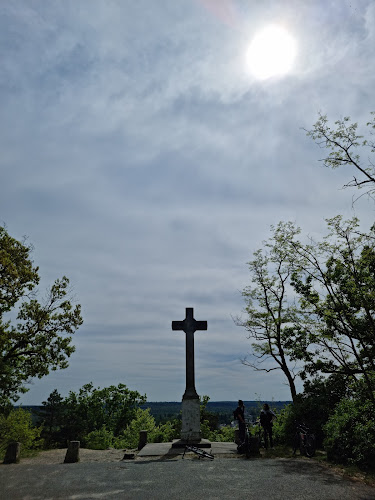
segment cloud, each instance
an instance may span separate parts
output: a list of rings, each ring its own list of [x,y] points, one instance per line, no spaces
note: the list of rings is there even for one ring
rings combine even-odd
[[[197,335],[197,379],[202,391],[215,400],[232,398],[234,386],[242,399],[253,399],[256,391],[269,400],[273,396],[288,399],[288,391],[278,376],[256,375],[238,361],[247,350],[246,332],[235,326],[231,318],[244,308],[240,292],[249,282],[246,263],[269,235],[269,225],[292,219],[306,231],[318,237],[324,232],[324,218],[341,213],[352,216],[351,193],[339,189],[348,179],[348,172],[326,170],[319,163],[322,153],[300,127],[311,128],[321,110],[334,120],[346,114],[366,123],[375,82],[371,64],[374,30],[372,2],[361,1],[356,8],[334,2],[272,2],[247,5],[232,1],[219,10],[210,2],[105,2],[92,1],[24,2],[4,4],[0,24],[0,104],[2,111],[0,121],[1,158],[0,217],[15,238],[27,234],[35,247],[34,256],[42,275],[41,291],[57,277],[66,274],[71,280],[77,300],[82,304],[85,322],[75,338],[77,349],[67,370],[36,381],[24,401],[39,403],[56,387],[65,392],[91,380],[101,386],[122,381],[156,400],[180,399],[184,382],[183,339],[170,330],[170,321],[184,317],[185,307],[194,307],[196,316],[209,322],[208,332]],[[266,23],[279,21],[290,29],[299,42],[297,65],[287,77],[258,83],[249,75],[244,64],[246,48],[256,30]],[[354,209],[366,226],[373,220],[373,207],[363,200]]]

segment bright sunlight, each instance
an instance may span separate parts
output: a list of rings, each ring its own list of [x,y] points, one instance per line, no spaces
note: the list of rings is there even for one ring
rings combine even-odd
[[[285,29],[280,26],[274,25],[269,25],[255,35],[249,47],[247,54],[247,65],[251,73],[258,79],[264,80],[273,76],[282,75],[288,73],[292,67],[296,54],[296,42],[292,35]]]

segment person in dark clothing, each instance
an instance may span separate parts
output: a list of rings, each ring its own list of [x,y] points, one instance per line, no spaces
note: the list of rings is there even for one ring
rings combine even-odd
[[[245,409],[244,404],[242,400],[238,400],[238,406],[234,412],[233,411],[234,417],[234,418],[238,420],[239,430],[239,437],[240,443],[243,443],[245,439],[246,430],[245,423],[245,419],[244,415]]]
[[[268,449],[268,437],[270,444],[272,450],[273,448],[273,437],[272,433],[273,421],[276,417],[275,413],[270,409],[268,404],[264,404],[260,414],[260,423],[263,428],[265,448]]]

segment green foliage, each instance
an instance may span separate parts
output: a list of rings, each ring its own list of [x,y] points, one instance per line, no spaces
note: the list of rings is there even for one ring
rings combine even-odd
[[[375,349],[374,345],[375,335],[375,225],[367,235],[359,231],[359,221],[355,218],[344,223],[340,215],[327,221],[330,232],[324,242],[305,245],[292,241],[291,248],[302,262],[300,268],[294,272],[292,284],[299,296],[305,316],[301,324],[309,341],[311,349],[304,358],[306,365],[304,374],[314,374],[318,372],[340,374],[344,377],[358,378],[362,376],[367,388],[367,397],[373,399],[374,384],[368,376],[370,372],[375,370]]]
[[[327,220],[329,233],[321,243],[311,240],[306,244],[297,239],[299,229],[292,224],[279,223],[276,229],[272,227],[273,237],[264,244],[264,249],[255,253],[255,258],[249,265],[252,275],[252,285],[243,291],[246,303],[247,320],[239,324],[246,327],[250,338],[254,340],[251,354],[255,361],[246,363],[255,368],[269,371],[280,368],[288,379],[293,401],[298,400],[293,381],[298,374],[303,380],[320,373],[340,375],[345,378],[363,378],[367,388],[367,397],[373,400],[374,383],[367,374],[375,370],[375,225],[367,234],[359,231],[359,221],[355,218],[349,221],[343,221],[341,215]],[[289,302],[286,291],[293,290],[293,302]],[[294,373],[293,364],[300,370]],[[265,360],[271,361],[263,367]]]
[[[292,274],[295,269],[296,263],[290,251],[289,242],[299,234],[300,229],[290,222],[286,223],[281,222],[275,227],[271,226],[272,237],[263,242],[263,248],[254,252],[254,259],[248,263],[251,279],[251,285],[245,288],[242,293],[246,304],[247,320],[237,320],[237,324],[246,328],[252,349],[251,355],[244,359],[243,363],[257,370],[269,372],[275,370],[281,370],[286,378],[291,392],[292,399],[295,400],[297,394],[295,380],[298,374],[295,369],[294,364],[290,362],[290,358],[295,358],[296,349],[305,350],[305,337],[298,327],[299,312],[288,293]]]
[[[50,370],[64,369],[69,365],[67,360],[75,350],[71,343],[72,335],[82,323],[81,310],[79,305],[73,306],[67,297],[69,281],[66,277],[56,280],[43,303],[38,302],[35,297],[35,288],[39,281],[38,268],[34,267],[30,255],[33,248],[16,240],[9,235],[4,227],[0,227],[0,408],[9,407],[11,401],[17,401],[19,393],[28,391],[23,384],[31,377],[36,377],[40,378],[48,374]],[[18,307],[15,326],[3,316]]]
[[[16,441],[21,443],[21,456],[27,454],[30,450],[39,449],[42,445],[42,440],[40,439],[41,429],[33,426],[31,413],[19,408],[11,411],[7,417],[4,415],[0,415],[0,456],[3,460],[7,447],[11,442]]]
[[[336,406],[341,400],[349,395],[349,391],[347,381],[341,376],[335,374],[325,378],[320,376],[312,380],[305,381],[303,393],[298,395],[294,403],[287,406],[281,410],[276,421],[274,423],[274,432],[275,438],[279,444],[291,445],[296,429],[296,423],[304,423],[309,427],[311,432],[315,434],[317,446],[320,447],[323,445],[324,433],[324,426],[334,411]]]
[[[230,426],[223,426],[218,430],[212,431],[208,433],[208,439],[213,442],[234,442],[235,434],[235,429]]]
[[[95,430],[91,432],[85,437],[84,442],[86,448],[99,450],[103,450],[107,449],[113,445],[114,441],[114,437],[112,432],[108,430],[104,425],[101,429]]]
[[[324,441],[328,459],[338,463],[349,464],[354,464],[366,468],[375,467],[375,422],[374,418],[375,410],[375,405],[370,400],[363,400],[357,397],[349,399],[342,399],[329,419],[324,428],[326,434],[325,443]]]
[[[146,397],[135,391],[128,389],[126,385],[120,384],[106,388],[94,388],[93,383],[84,385],[77,393],[71,391],[67,397],[62,400],[60,395],[55,390],[50,396],[47,401],[43,403],[44,408],[41,417],[47,435],[50,428],[52,432],[50,439],[54,440],[64,446],[67,440],[84,440],[91,432],[100,430],[104,427],[116,437],[126,428],[137,415],[138,406],[146,402]]]
[[[215,414],[207,410],[207,405],[209,401],[210,397],[206,395],[200,398],[200,412],[201,434],[203,439],[209,439],[210,434],[216,430],[218,426],[218,416]]]
[[[151,414],[149,409],[145,410],[138,408],[133,419],[119,435],[115,441],[115,448],[136,448],[138,444],[139,438],[139,433],[142,429],[148,431],[148,439],[151,443],[153,440],[153,434],[155,431],[155,421]]]
[[[160,424],[154,428],[149,438],[149,442],[170,442],[174,439],[179,439],[181,432],[181,419],[174,419],[161,424]]]
[[[50,394],[47,400],[42,402],[42,409],[38,412],[38,416],[41,423],[43,423],[42,434],[45,444],[47,448],[58,446],[62,440],[62,429],[64,414],[64,408],[63,399],[56,389]]]

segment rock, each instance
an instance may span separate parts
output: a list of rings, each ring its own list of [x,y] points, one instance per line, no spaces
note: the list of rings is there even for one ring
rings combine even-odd
[[[18,463],[20,459],[20,453],[21,443],[17,442],[12,442],[8,445],[7,449],[3,463],[3,464],[7,464]]]
[[[68,447],[65,458],[64,463],[74,463],[79,462],[79,457],[80,441],[71,441],[68,443]]]

